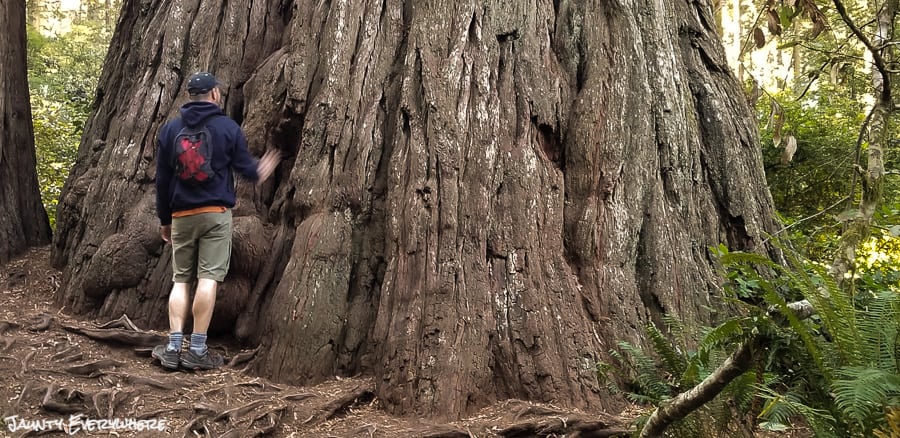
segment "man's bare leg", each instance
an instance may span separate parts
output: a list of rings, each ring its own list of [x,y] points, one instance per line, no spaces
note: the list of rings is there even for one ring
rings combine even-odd
[[[200,279],[198,283],[193,303],[193,328],[190,348],[196,354],[201,355],[207,350],[206,343],[206,337],[208,329],[212,316],[215,304],[218,282],[211,279]]]
[[[174,284],[169,297],[168,308],[170,331],[169,344],[167,348],[170,351],[180,351],[183,339],[183,329],[189,306],[189,283],[176,283]]]
[[[200,279],[197,288],[193,303],[193,333],[206,333],[209,326],[215,305],[218,282],[211,279]]]

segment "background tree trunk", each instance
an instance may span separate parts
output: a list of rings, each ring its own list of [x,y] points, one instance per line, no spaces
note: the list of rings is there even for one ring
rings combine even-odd
[[[29,247],[45,244],[50,241],[51,233],[48,218],[41,201],[37,177],[33,130],[27,78],[25,4],[20,0],[0,0],[0,29],[5,29],[0,34],[0,110],[2,116],[0,120],[0,264],[4,264],[11,258]]]
[[[667,313],[699,323],[721,307],[718,279],[706,248],[723,242],[736,249],[760,250],[763,235],[776,227],[759,155],[754,117],[724,59],[707,2],[597,1],[315,1],[205,2],[125,1],[101,81],[96,108],[61,200],[53,257],[67,271],[58,298],[67,309],[99,318],[127,313],[138,322],[163,328],[170,277],[170,250],[158,239],[152,191],[156,130],[184,102],[183,81],[193,70],[210,69],[227,85],[227,112],[244,125],[254,154],[274,146],[288,155],[271,182],[259,189],[241,185],[232,271],[223,286],[211,330],[263,345],[254,369],[276,379],[305,384],[336,375],[376,375],[377,395],[392,412],[454,419],[496,400],[514,397],[580,407],[612,407],[618,402],[598,383],[596,364],[619,339],[641,343],[642,325]]]

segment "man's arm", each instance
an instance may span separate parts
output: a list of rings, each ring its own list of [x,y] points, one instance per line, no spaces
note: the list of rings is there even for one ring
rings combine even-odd
[[[169,153],[165,143],[167,138],[165,126],[161,131],[157,139],[157,159],[155,183],[156,193],[156,208],[158,217],[162,227],[171,225],[171,199],[174,170],[171,162]],[[164,240],[168,237],[163,235]]]
[[[231,165],[233,169],[245,179],[255,182],[259,181],[260,177],[258,170],[258,161],[250,154],[246,138],[242,130],[237,129]]]

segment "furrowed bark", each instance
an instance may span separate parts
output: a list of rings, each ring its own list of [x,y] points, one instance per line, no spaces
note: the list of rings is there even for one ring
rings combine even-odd
[[[763,238],[777,229],[760,159],[754,117],[724,59],[708,2],[634,0],[601,2],[541,1],[260,0],[249,2],[126,0],[77,164],[64,189],[53,258],[67,272],[57,299],[70,310],[99,317],[127,314],[143,327],[163,327],[170,277],[169,250],[156,236],[152,189],[156,129],[184,100],[183,81],[194,70],[212,70],[226,85],[226,112],[241,122],[255,154],[278,147],[287,159],[263,188],[239,187],[233,267],[222,288],[210,331],[261,346],[250,370],[280,380],[307,385],[337,375],[372,374],[377,398],[393,413],[453,419],[509,397],[574,407],[614,409],[623,403],[596,381],[595,365],[619,339],[641,344],[637,328],[668,313],[689,321],[710,321],[719,301],[718,279],[706,248],[723,242],[736,249],[767,251]]]

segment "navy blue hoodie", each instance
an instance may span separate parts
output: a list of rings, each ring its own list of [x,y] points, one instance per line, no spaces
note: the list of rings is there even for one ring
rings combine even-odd
[[[210,102],[188,102],[180,108],[181,117],[170,121],[161,128],[158,137],[156,185],[157,199],[156,206],[161,225],[171,225],[173,211],[179,211],[208,206],[234,207],[236,200],[232,168],[248,180],[255,182],[260,178],[257,172],[257,161],[249,152],[246,139],[239,125],[224,114],[217,104]],[[174,139],[183,126],[195,127],[204,122],[211,136],[210,144],[212,148],[211,167],[217,171],[218,177],[208,184],[197,186],[183,183],[175,177]]]

